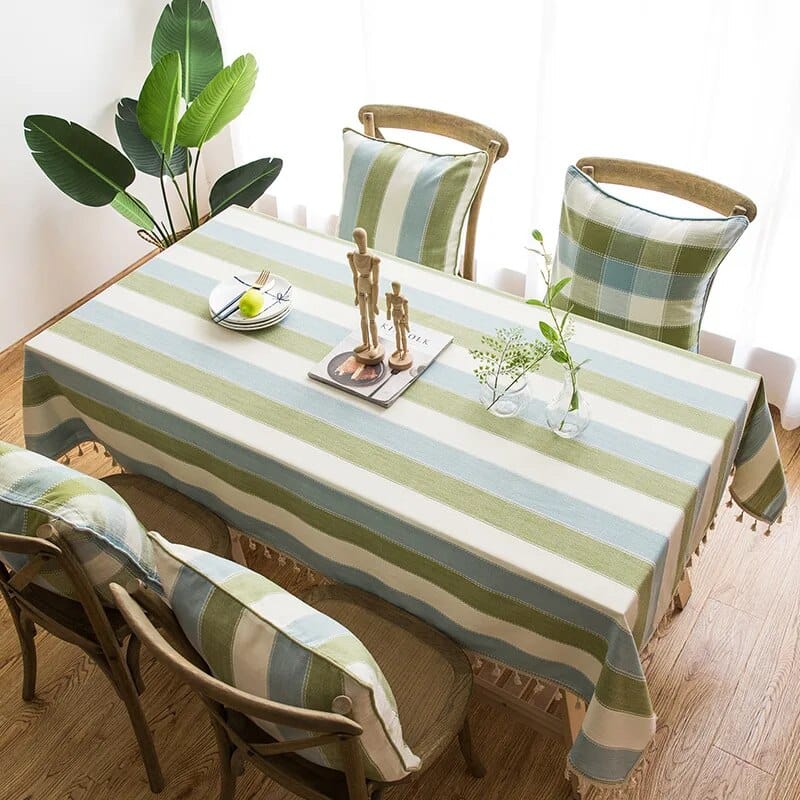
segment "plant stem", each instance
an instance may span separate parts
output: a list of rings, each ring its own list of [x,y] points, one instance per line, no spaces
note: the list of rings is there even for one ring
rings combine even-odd
[[[162,152],[161,163],[161,168],[159,178],[162,196],[172,236],[172,242],[177,241],[176,231],[173,222],[165,187],[164,176],[165,154]]]
[[[496,393],[497,384],[495,379],[495,390],[492,391],[495,396],[491,403],[487,406],[487,410],[489,410],[504,396],[508,393],[511,389],[523,376],[527,374],[527,370],[520,373],[506,388],[499,396]]]
[[[199,224],[199,217],[197,203],[197,174],[200,158],[201,148],[198,147],[195,157],[192,173],[193,210],[194,216],[192,228],[196,228]]]
[[[166,161],[165,164],[170,175],[171,181],[180,200],[182,206],[187,217],[187,222],[191,227],[191,217],[189,209],[173,172],[168,161]],[[188,166],[187,171],[188,173]]]

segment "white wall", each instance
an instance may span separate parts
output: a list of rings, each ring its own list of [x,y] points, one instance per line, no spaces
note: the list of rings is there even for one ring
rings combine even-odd
[[[49,113],[77,122],[118,146],[113,121],[116,101],[124,95],[136,97],[149,69],[150,42],[154,28],[166,0],[72,0],[68,2],[13,2],[4,9],[4,33],[0,59],[3,103],[0,134],[0,351],[151,249],[137,237],[134,227],[109,207],[97,209],[78,205],[54,186],[33,161],[23,137],[23,118],[30,113]],[[138,175],[131,189],[153,211],[162,208],[157,179]]]

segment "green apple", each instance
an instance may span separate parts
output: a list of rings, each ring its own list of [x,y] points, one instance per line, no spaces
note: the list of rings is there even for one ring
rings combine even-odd
[[[254,289],[248,289],[241,297],[239,301],[239,309],[242,316],[250,318],[259,314],[263,308],[265,303],[265,298],[261,291]]]

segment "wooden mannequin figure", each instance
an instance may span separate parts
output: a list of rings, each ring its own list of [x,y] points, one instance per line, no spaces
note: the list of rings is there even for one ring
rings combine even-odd
[[[384,356],[384,348],[378,336],[377,317],[380,312],[378,304],[380,258],[368,254],[366,231],[362,228],[356,228],[353,233],[353,238],[359,250],[347,254],[352,273],[355,293],[355,304],[359,309],[361,321],[362,344],[353,349],[357,362],[364,364],[375,364],[381,362]]]
[[[413,357],[408,348],[407,334],[410,330],[409,323],[408,300],[400,292],[401,287],[399,282],[392,282],[392,292],[386,292],[387,316],[394,326],[396,341],[396,350],[389,358],[389,364],[392,369],[398,371],[410,368],[413,362]]]

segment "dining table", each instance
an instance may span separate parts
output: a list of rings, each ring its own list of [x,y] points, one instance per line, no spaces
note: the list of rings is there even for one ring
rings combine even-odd
[[[310,379],[307,372],[359,325],[347,241],[232,206],[26,343],[24,363],[24,430],[28,448],[57,459],[81,442],[100,442],[124,469],[155,478],[209,507],[240,531],[332,579],[374,593],[437,627],[470,651],[561,687],[586,705],[568,755],[567,770],[585,784],[617,787],[627,781],[654,737],[656,718],[640,655],[672,604],[693,553],[707,534],[726,490],[748,517],[740,535],[768,532],[786,503],[786,486],[762,378],[752,372],[578,317],[569,351],[583,365],[578,380],[591,409],[591,423],[577,439],[560,438],[547,427],[546,406],[561,390],[563,367],[551,360],[529,377],[529,402],[519,416],[500,419],[481,406],[472,351],[499,328],[521,327],[534,340],[546,312],[514,296],[381,253],[379,297],[397,280],[409,302],[410,322],[453,336],[453,342],[388,409]],[[293,285],[293,310],[275,327],[249,332],[224,329],[209,316],[208,295],[221,281],[267,268]]]

